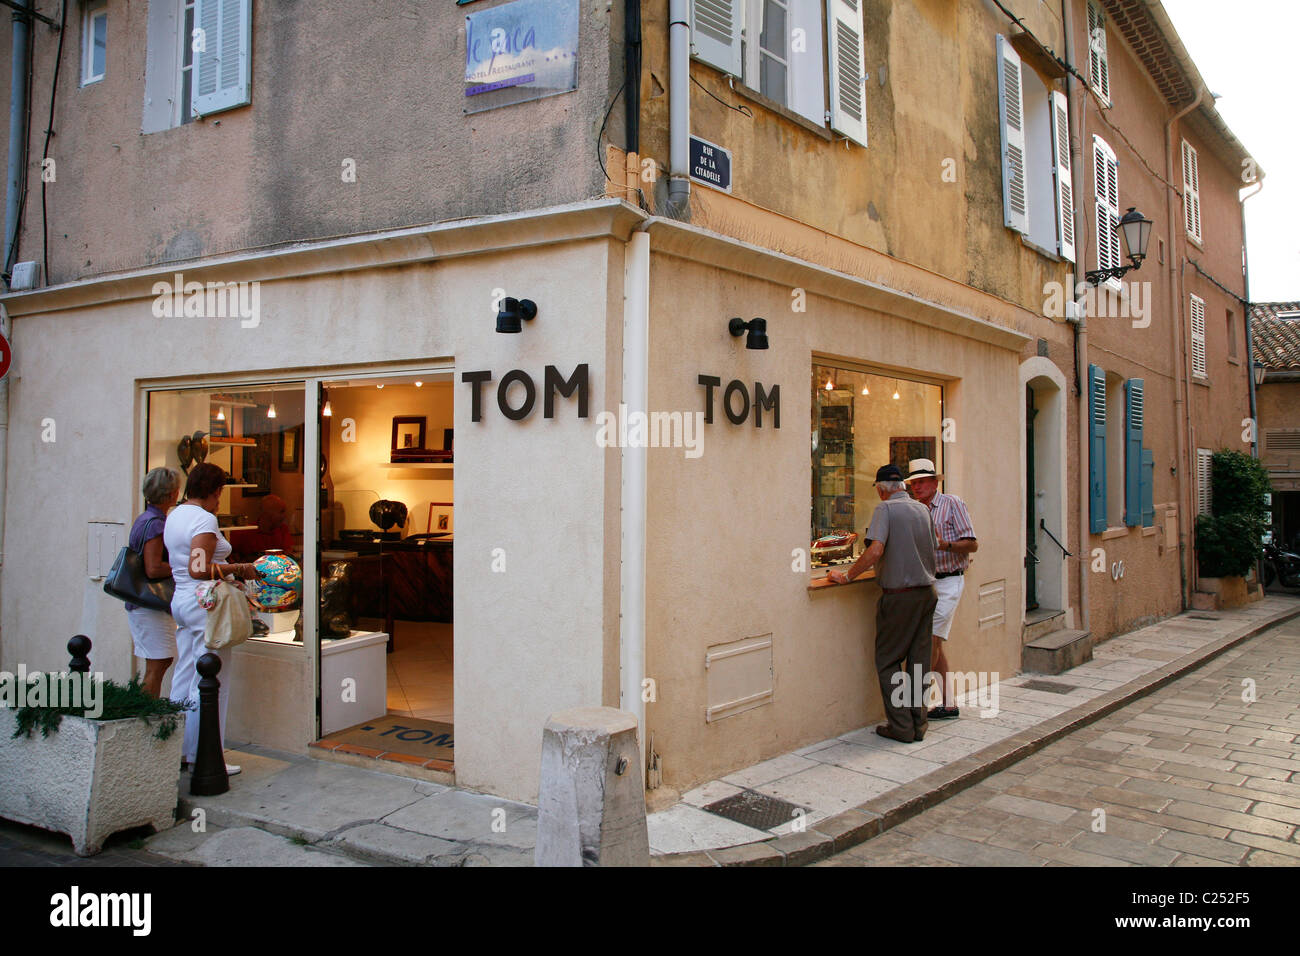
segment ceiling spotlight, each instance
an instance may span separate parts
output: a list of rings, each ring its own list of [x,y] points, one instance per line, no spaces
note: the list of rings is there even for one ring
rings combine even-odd
[[[869,396],[869,389],[865,384],[863,388],[861,394],[864,396]]]
[[[329,400],[327,399],[322,410],[322,415],[325,417],[332,417],[332,408]]]
[[[223,406],[219,406],[218,413],[215,420],[221,421],[225,421],[226,419]]]
[[[893,400],[898,400],[900,397],[897,380],[895,382],[895,389],[892,396]]]
[[[266,418],[273,419],[277,417],[275,406],[273,400],[268,409]]]
[[[824,388],[825,390],[829,391],[833,390],[833,382],[829,375]]]
[[[386,386],[382,383],[378,383],[376,387],[379,389],[382,389]]]
[[[414,383],[415,387],[422,387],[423,383],[422,381],[415,381]]]
[[[731,335],[737,337],[747,332],[746,348],[753,350],[765,350],[769,347],[766,329],[766,320],[762,318],[755,318],[747,322],[737,317],[729,321],[728,329]]]
[[[497,317],[496,332],[501,333],[519,333],[522,328],[521,319],[530,321],[537,315],[538,311],[536,304],[530,299],[518,299],[510,297],[505,297],[502,302]]]

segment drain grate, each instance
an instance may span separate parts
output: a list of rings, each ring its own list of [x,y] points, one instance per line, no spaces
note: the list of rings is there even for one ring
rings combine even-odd
[[[1080,688],[1077,685],[1060,683],[1041,680],[1031,679],[1023,682],[1020,686],[1030,690],[1034,690],[1062,694],[1066,694]]]
[[[806,808],[751,790],[743,790],[738,793],[705,806],[704,810],[756,829],[767,830],[795,819],[798,811],[807,812]]]

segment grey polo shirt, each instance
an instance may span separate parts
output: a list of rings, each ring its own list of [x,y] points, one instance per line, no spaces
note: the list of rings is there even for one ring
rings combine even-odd
[[[883,588],[917,587],[935,583],[935,540],[929,511],[926,506],[911,498],[906,491],[897,491],[874,509],[866,537],[871,541],[880,541],[884,546],[883,554],[876,566],[878,584]]]

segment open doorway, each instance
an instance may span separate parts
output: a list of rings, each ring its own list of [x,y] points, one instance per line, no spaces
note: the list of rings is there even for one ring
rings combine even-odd
[[[321,727],[324,740],[351,745],[348,751],[450,772],[454,758],[454,653],[453,588],[454,493],[453,378],[449,371],[323,382],[320,400],[320,503],[319,539],[321,674]],[[347,710],[346,727],[331,715],[331,696],[346,678],[332,660],[335,642],[355,643],[360,635],[368,635],[370,679],[355,692],[371,694],[365,711]],[[347,664],[342,670],[364,670]]]

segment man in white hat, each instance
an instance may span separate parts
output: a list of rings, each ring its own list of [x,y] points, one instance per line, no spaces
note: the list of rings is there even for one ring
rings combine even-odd
[[[964,573],[969,565],[969,555],[978,549],[978,542],[965,504],[959,497],[938,492],[938,483],[944,476],[936,472],[933,461],[921,458],[909,461],[909,474],[905,481],[912,496],[930,510],[935,530],[936,541],[935,588],[938,600],[933,615],[933,636],[930,667],[941,687],[941,704],[928,712],[928,719],[956,718],[959,714],[951,682],[948,678],[949,665],[944,650],[953,618],[964,589]]]

